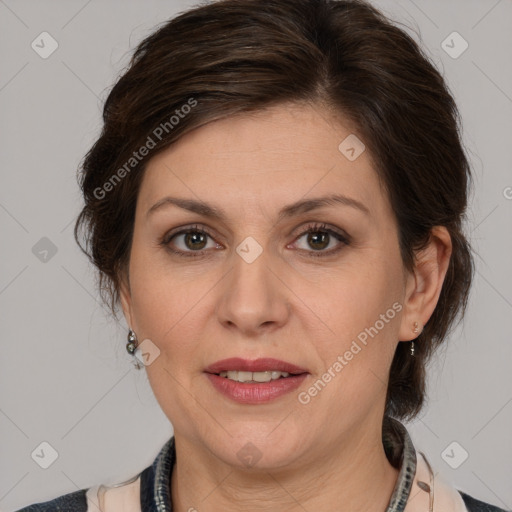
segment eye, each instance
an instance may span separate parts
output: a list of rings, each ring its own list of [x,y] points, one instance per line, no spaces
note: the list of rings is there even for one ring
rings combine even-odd
[[[161,242],[161,245],[165,246],[168,250],[179,255],[195,257],[196,256],[201,256],[205,250],[211,248],[207,246],[208,240],[211,237],[207,231],[196,226],[192,226],[177,232],[172,232],[164,236]],[[213,243],[213,247],[219,247],[218,244]],[[173,244],[177,249],[172,248]],[[172,241],[176,239],[176,243]]]
[[[312,251],[303,247],[299,250],[304,250],[308,252],[308,256],[316,257],[329,256],[339,252],[344,246],[349,244],[349,238],[324,224],[314,224],[309,226],[306,231],[302,232],[296,240],[299,240],[306,237],[305,243],[314,250]],[[334,244],[334,249],[324,250],[331,247],[336,240],[342,243]]]

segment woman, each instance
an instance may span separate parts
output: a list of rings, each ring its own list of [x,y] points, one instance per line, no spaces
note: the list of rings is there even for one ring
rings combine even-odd
[[[424,454],[417,452],[403,423],[420,412],[425,396],[425,365],[466,307],[473,271],[471,250],[462,230],[471,172],[459,138],[457,108],[442,78],[411,38],[368,4],[352,0],[224,0],[193,9],[173,19],[140,44],[126,73],[120,78],[105,102],[103,132],[84,160],[81,185],[86,203],[76,223],[75,236],[99,271],[100,288],[114,311],[120,303],[129,328],[126,348],[145,369],[158,402],[174,427],[174,434],[150,467],[117,487],[95,486],[22,510],[189,511],[247,510],[252,511],[500,511],[440,480]]]

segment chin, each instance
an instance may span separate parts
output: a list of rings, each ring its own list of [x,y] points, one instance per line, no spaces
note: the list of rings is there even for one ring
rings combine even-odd
[[[207,443],[210,449],[215,455],[226,463],[237,468],[269,470],[288,466],[296,461],[305,450],[304,437],[298,430],[293,429],[286,421],[278,427],[269,428],[269,421],[263,424],[259,422],[244,426],[240,425],[236,430],[231,424],[229,430],[232,436],[223,432],[220,439],[209,439]]]

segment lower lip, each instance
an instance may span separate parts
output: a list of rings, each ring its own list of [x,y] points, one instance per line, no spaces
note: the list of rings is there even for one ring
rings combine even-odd
[[[259,404],[269,402],[277,398],[298,388],[307,376],[309,374],[306,373],[261,383],[243,383],[213,374],[208,373],[206,374],[210,381],[217,390],[229,398],[239,403],[248,404]]]

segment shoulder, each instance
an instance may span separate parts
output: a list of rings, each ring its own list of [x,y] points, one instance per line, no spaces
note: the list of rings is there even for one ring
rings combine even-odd
[[[466,507],[469,512],[506,512],[505,510],[496,506],[481,501],[459,490],[459,492],[462,497]]]
[[[508,512],[503,509],[477,499],[452,485],[449,481],[445,480],[439,472],[435,473],[424,453],[420,451],[417,454],[417,461],[415,474],[411,488],[415,491],[411,495],[410,512],[421,512],[425,510],[460,512]],[[433,501],[434,508],[431,507]]]
[[[47,502],[34,504],[30,505],[19,510],[16,512],[67,512],[71,511],[76,512],[87,512],[88,505],[87,504],[87,496],[86,498],[87,489],[83,489],[59,497]]]
[[[92,487],[64,495],[43,503],[36,503],[21,509],[15,512],[108,512],[123,510],[123,512],[140,512],[141,480],[142,474],[147,474],[147,469],[141,474],[137,475],[130,479],[124,482],[112,485],[96,485]],[[146,488],[146,494],[150,490]]]

